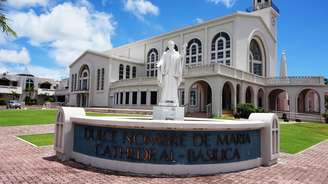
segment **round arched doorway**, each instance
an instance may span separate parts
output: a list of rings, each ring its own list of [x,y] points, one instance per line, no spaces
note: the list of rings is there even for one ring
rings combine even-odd
[[[212,90],[209,84],[205,81],[201,80],[196,82],[192,84],[189,90],[189,103],[188,108],[189,106],[189,111],[193,117],[200,117],[211,116],[212,114]]]
[[[290,111],[290,107],[289,100],[288,92],[282,89],[274,89],[276,90],[272,90],[269,95],[269,110],[273,112],[288,112]]]
[[[320,113],[320,96],[318,92],[316,90],[312,89],[304,89],[299,93],[297,101],[298,111],[300,113]]]
[[[248,88],[247,86],[245,97],[245,101],[246,103],[250,103],[254,104],[254,91],[252,87],[250,85]]]
[[[264,106],[264,91],[261,87],[258,91],[257,96],[257,106],[258,108],[262,108],[263,110]]]
[[[230,82],[225,82],[223,86],[222,95],[222,106],[223,114],[227,113],[231,113],[233,110],[233,106],[234,88],[232,83]]]

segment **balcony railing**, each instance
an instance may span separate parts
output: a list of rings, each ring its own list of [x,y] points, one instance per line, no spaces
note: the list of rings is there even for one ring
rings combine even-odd
[[[275,86],[294,85],[317,85],[322,86],[320,85],[325,85],[324,78],[319,76],[294,76],[283,78],[278,77],[274,78],[267,78],[266,80],[266,84],[269,86]]]
[[[258,7],[250,7],[246,9],[247,10],[245,11],[250,13],[259,9],[263,9],[266,8],[271,7],[279,14],[280,14],[280,10],[276,4],[272,2],[271,5],[268,1],[267,3],[263,3],[258,5]]]
[[[184,78],[189,78],[205,76],[218,75],[220,75],[240,80],[244,80],[253,83],[255,83],[263,85],[265,84],[265,78],[260,76],[243,71],[223,64],[217,63],[212,63],[214,64],[210,64],[197,66],[185,68],[184,73]]]
[[[212,64],[198,65],[186,67],[184,70],[184,79],[201,77],[214,76],[223,76],[235,79],[241,80],[260,85],[267,86],[295,86],[302,85],[321,86],[325,85],[325,81],[323,77],[309,76],[301,76],[281,78],[278,77],[274,78],[267,78],[260,76],[247,72],[222,64],[218,63],[214,63]],[[120,88],[138,86],[154,86],[158,84],[156,77],[139,76],[139,77],[133,79],[121,80],[111,83],[111,88]]]
[[[155,77],[139,76],[139,77],[131,79],[128,79],[116,81],[111,83],[111,88],[123,87],[136,86],[142,86],[157,85],[157,78]]]
[[[0,85],[0,93],[6,94],[10,94],[14,92],[18,94],[22,94],[22,88],[17,86],[6,86]]]
[[[40,88],[37,90],[37,94],[39,95],[54,96],[55,94],[55,90],[49,89],[44,89]]]

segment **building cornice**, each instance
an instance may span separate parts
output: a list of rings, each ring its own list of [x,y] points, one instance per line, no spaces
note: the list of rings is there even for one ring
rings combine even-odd
[[[203,22],[196,25],[189,26],[172,31],[152,37],[145,39],[140,40],[132,43],[125,44],[110,50],[105,51],[105,53],[108,52],[114,51],[117,49],[123,49],[129,47],[155,42],[160,40],[166,37],[167,38],[177,36],[181,34],[183,32],[185,32],[192,29],[204,29],[207,27],[213,27],[213,24],[221,24],[226,22],[227,21],[230,23],[234,18],[241,17],[247,17],[256,18],[260,20],[271,37],[274,41],[275,42],[277,41],[275,37],[261,16],[252,14],[253,13],[241,12],[237,12],[230,15],[220,17]]]
[[[109,60],[110,59],[114,59],[123,61],[138,65],[143,65],[143,63],[140,63],[140,61],[134,59],[121,57],[121,56],[110,55],[94,51],[88,50],[86,51],[76,59],[73,63],[68,66],[71,67],[76,63],[82,58],[86,55],[89,54],[94,55],[105,58]]]

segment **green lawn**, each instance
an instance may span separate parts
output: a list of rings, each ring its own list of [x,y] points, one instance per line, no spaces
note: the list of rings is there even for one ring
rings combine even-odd
[[[328,124],[310,123],[302,123],[298,124],[281,124],[281,151],[284,152],[294,154],[306,149],[320,142],[328,139]],[[17,136],[37,146],[44,146],[53,144],[54,136],[53,132],[48,134],[25,135]]]
[[[0,113],[0,127],[3,126],[14,126],[29,125],[48,124],[52,124],[55,122],[56,118],[57,110],[1,110]],[[143,115],[115,114],[108,114],[88,112],[87,115],[90,116],[141,116]]]
[[[328,124],[312,123],[301,123],[297,124],[281,124],[281,138],[280,136],[281,142],[281,151],[284,152],[294,154],[321,142],[328,139]]]
[[[57,110],[1,110],[0,113],[0,126],[15,126],[26,125],[47,124],[51,124],[55,122]]]
[[[53,145],[54,143],[54,133],[49,133],[47,134],[39,134],[29,135],[25,135],[17,136],[20,138],[26,141],[31,143],[36,146],[44,146]]]
[[[307,148],[320,142],[328,139],[328,124],[312,123],[301,123],[299,124],[281,124],[281,151],[289,153],[296,153],[301,151]],[[51,124],[55,122],[57,110],[0,110],[0,126],[11,126],[28,125],[47,124]],[[117,114],[111,114],[95,113],[91,112],[86,114],[89,116],[142,116],[144,115]],[[52,140],[53,135],[49,134],[46,134],[42,136],[38,136],[34,139],[40,139],[41,142],[45,141],[46,142]]]

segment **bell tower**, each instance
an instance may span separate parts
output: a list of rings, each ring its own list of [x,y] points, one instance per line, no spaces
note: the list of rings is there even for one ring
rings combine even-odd
[[[272,32],[276,37],[276,30],[277,26],[276,25],[278,16],[279,18],[280,11],[278,7],[274,4],[273,0],[253,0],[253,5],[252,9],[253,9],[252,13],[255,15],[261,16],[268,27]]]
[[[272,0],[253,0],[253,7],[254,11],[270,7],[272,6]]]

